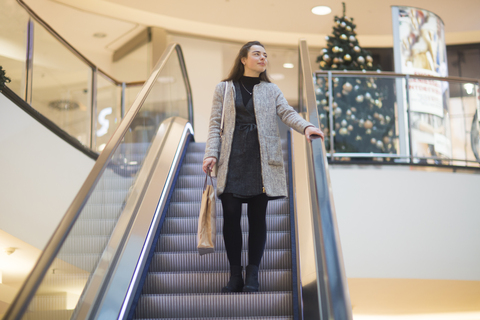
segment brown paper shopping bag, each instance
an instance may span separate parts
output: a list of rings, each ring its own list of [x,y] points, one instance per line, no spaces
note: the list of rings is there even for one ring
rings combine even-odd
[[[197,242],[197,248],[200,255],[214,252],[215,239],[216,233],[216,209],[215,192],[212,179],[209,171],[206,176],[203,191],[200,211],[198,223]],[[211,185],[207,184],[209,175],[210,177]]]

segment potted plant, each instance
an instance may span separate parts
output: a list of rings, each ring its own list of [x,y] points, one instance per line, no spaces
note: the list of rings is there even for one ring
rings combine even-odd
[[[5,84],[10,82],[11,80],[10,78],[6,77],[5,72],[1,65],[0,68],[0,92],[2,91],[5,86]]]

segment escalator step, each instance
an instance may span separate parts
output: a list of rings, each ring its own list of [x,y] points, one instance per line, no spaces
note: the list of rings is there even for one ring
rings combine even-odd
[[[141,318],[184,318],[193,317],[209,319],[219,317],[255,317],[278,316],[287,316],[292,314],[292,292],[260,292],[258,293],[211,294],[181,294],[161,295],[147,294],[140,297],[136,310],[136,317]]]
[[[198,217],[200,210],[201,205],[200,201],[179,201],[175,202],[171,202],[168,209],[167,217]],[[288,199],[278,199],[280,200],[269,201],[267,208],[267,216],[272,215],[289,215],[289,204]],[[223,217],[223,209],[220,200],[216,200],[216,217]],[[246,214],[247,205],[245,203],[242,208],[243,214]]]
[[[175,218],[166,218],[162,227],[161,232],[166,234],[179,233],[196,233],[198,226],[198,217],[182,217],[178,218],[174,217]],[[267,231],[278,231],[289,230],[290,226],[290,217],[287,215],[272,215],[274,214],[266,216]],[[222,233],[224,220],[222,215],[216,218],[216,227],[217,233]],[[241,220],[241,225],[242,231],[249,231],[248,217],[244,215]],[[94,224],[93,220],[88,220],[83,224],[87,224],[86,229],[90,224]],[[107,225],[107,222],[103,223]]]
[[[73,266],[81,270],[84,270],[88,272],[92,272],[97,265],[99,260],[101,257],[101,253],[89,253],[91,254],[81,253],[72,254],[64,253],[60,253],[58,258],[55,263],[58,264],[58,268],[61,273],[65,269],[71,269]]]
[[[81,219],[79,218],[77,222],[74,226],[70,234],[72,236],[78,236],[83,235],[87,236],[106,235],[110,235],[112,232],[117,222],[117,219]]]
[[[159,239],[155,251],[158,252],[191,252],[197,250],[197,234],[162,234]],[[290,232],[268,232],[267,234],[266,249],[289,249],[291,245]],[[216,251],[221,251],[225,250],[224,240],[222,234],[216,234]],[[243,247],[244,249],[248,248],[248,233],[243,233]]]
[[[219,293],[229,280],[230,272],[225,271],[221,272],[189,272],[149,273],[142,291],[143,294],[164,294],[187,293]],[[259,273],[260,290],[263,292],[280,291],[292,291],[292,276],[290,270],[277,270],[273,271],[269,270],[264,271],[262,269]],[[243,276],[245,280],[245,272]]]
[[[62,253],[66,254],[71,253],[81,254],[102,253],[110,237],[111,236],[93,235],[88,236],[72,236],[67,239],[62,247]]]
[[[126,199],[128,194],[128,190],[105,190],[99,189],[101,190],[95,190],[90,197],[88,201],[89,206],[90,205],[99,203],[106,204],[114,204],[123,203]]]
[[[225,252],[221,251],[201,256],[197,252],[167,253],[154,253],[152,261],[148,272],[161,272],[184,271],[222,271],[229,270],[229,264]],[[260,265],[260,269],[291,269],[291,250],[284,249],[272,250],[265,250],[264,256]],[[242,254],[242,265],[247,265],[247,253],[245,250]]]
[[[193,163],[199,164],[203,163],[203,159],[205,155],[205,153],[203,152],[187,152],[184,160],[186,164],[195,164]],[[283,151],[283,155],[284,161],[285,163],[286,156],[288,151],[284,150]]]
[[[122,208],[121,204],[112,204],[108,205],[104,204],[91,204],[87,203],[83,210],[80,218],[85,219],[118,219],[122,212]]]
[[[204,177],[205,174],[202,169],[202,164],[200,163],[196,164],[182,164],[182,166],[180,170],[180,175],[200,175]]]
[[[200,152],[205,153],[206,143],[204,142],[193,142],[195,143],[190,143],[187,149],[187,152]]]
[[[256,317],[216,317],[213,319],[218,320],[257,320],[260,318]],[[280,317],[272,316],[262,316],[261,319],[264,320],[294,320],[294,317],[288,316],[278,316]],[[179,318],[156,318],[140,319],[136,318],[136,320],[179,320]],[[207,318],[201,317],[203,318],[180,318],[183,320],[203,320],[210,319],[212,318]]]

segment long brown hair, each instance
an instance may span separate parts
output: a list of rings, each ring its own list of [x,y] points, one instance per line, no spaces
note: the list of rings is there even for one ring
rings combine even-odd
[[[243,45],[234,61],[234,64],[227,78],[222,81],[239,81],[244,74],[245,69],[241,59],[247,57],[249,51],[252,46],[257,45],[265,48],[263,44],[258,41],[251,41]],[[266,69],[264,72],[260,73],[259,77],[261,81],[271,82],[267,74]]]

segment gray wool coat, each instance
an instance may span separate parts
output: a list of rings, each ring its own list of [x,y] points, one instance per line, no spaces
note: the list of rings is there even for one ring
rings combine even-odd
[[[276,118],[278,115],[284,123],[298,132],[304,134],[305,128],[313,125],[305,120],[288,104],[281,91],[275,84],[262,81],[254,87],[253,92],[254,105],[260,149],[262,176],[263,183],[267,196],[274,197],[283,197],[287,196],[286,180],[280,136]],[[236,116],[235,107],[235,88],[231,80],[227,84],[227,94],[224,106],[224,130],[222,138],[220,138],[220,127],[225,86],[225,82],[221,82],[216,86],[214,95],[204,159],[210,157],[216,157],[218,166],[217,179],[217,196],[221,195],[225,189],[232,142],[234,133]]]

